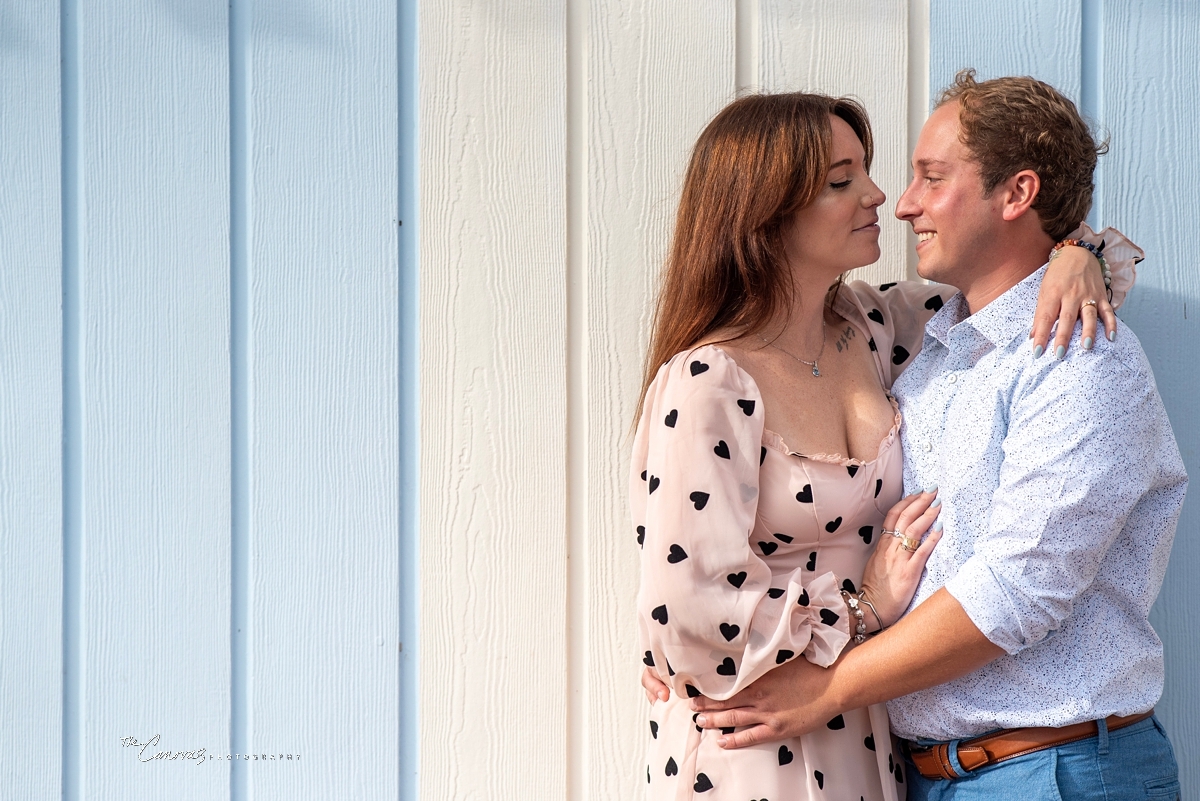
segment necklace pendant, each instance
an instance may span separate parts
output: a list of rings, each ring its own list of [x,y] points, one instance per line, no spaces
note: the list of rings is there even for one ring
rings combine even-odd
[[[818,378],[822,376],[819,371],[818,366],[814,363],[812,371],[812,375]]]

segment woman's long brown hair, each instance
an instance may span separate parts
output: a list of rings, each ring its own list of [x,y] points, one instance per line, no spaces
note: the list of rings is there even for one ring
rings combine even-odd
[[[757,334],[777,313],[791,314],[794,287],[785,257],[784,231],[795,212],[813,203],[822,190],[830,164],[832,134],[829,115],[846,120],[864,146],[866,169],[870,167],[874,146],[866,110],[855,100],[814,94],[792,93],[747,95],[726,106],[704,129],[695,146],[684,180],[673,239],[660,286],[635,421],[641,414],[646,392],[659,367],[676,354],[703,341],[717,330],[730,329],[738,336]]]

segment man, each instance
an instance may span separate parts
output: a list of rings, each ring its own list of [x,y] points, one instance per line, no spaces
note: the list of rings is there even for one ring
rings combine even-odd
[[[1117,337],[1039,358],[1024,339],[1051,246],[1079,224],[1090,208],[1096,145],[1072,103],[1051,87],[1027,77],[975,82],[972,71],[960,74],[925,125],[914,153],[914,176],[895,212],[918,233],[919,274],[961,290],[927,324],[924,348],[893,388],[902,408],[906,492],[938,485],[945,534],[930,558],[910,612],[890,630],[849,651],[828,671],[795,659],[727,702],[693,699],[702,727],[739,727],[720,739],[729,748],[815,730],[843,711],[887,700],[894,732],[906,742],[910,799],[1177,797],[1177,766],[1162,728],[1151,714],[1163,685],[1162,647],[1147,618],[1160,587],[1186,486],[1186,474],[1148,364],[1136,338],[1122,326]]]

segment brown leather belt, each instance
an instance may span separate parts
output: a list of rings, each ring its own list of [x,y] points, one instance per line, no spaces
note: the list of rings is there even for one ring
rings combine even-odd
[[[957,749],[958,762],[968,772],[984,766],[1001,762],[1038,751],[1097,736],[1099,730],[1096,721],[1087,721],[1062,727],[1032,727],[1007,729],[959,742]],[[961,778],[952,765],[949,751],[951,743],[939,743],[929,747],[923,747],[906,740],[906,750],[921,775],[928,779],[952,779]],[[1129,716],[1110,716],[1104,720],[1110,732],[1152,717],[1152,710]]]

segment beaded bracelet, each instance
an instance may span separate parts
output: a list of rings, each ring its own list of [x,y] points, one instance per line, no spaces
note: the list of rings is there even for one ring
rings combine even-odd
[[[1089,251],[1099,261],[1109,301],[1112,301],[1111,276],[1111,271],[1103,255],[1104,241],[1098,246],[1079,239],[1064,239],[1054,245],[1047,260],[1053,261],[1063,248],[1069,246],[1081,247]]]
[[[869,607],[876,619],[879,626],[879,632],[882,632],[886,627],[883,625],[882,620],[872,602],[865,597],[865,590],[860,590],[857,595],[860,604],[865,604]]]
[[[845,590],[841,590],[841,594],[856,622],[853,638],[856,644],[860,644],[866,640],[866,625],[864,619],[864,614],[859,605],[859,599]]]

